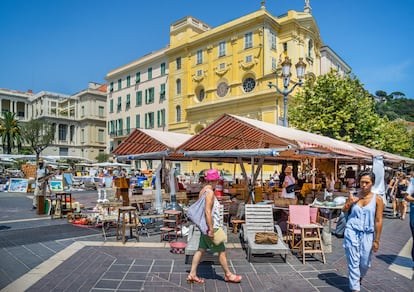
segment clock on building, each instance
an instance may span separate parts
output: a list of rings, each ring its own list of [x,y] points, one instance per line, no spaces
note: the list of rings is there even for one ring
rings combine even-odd
[[[251,92],[255,87],[256,82],[255,81],[253,78],[249,77],[250,78],[246,78],[243,82],[243,88],[245,92]]]
[[[219,97],[223,97],[227,95],[228,91],[228,86],[226,82],[222,82],[218,84],[217,89],[217,94]]]

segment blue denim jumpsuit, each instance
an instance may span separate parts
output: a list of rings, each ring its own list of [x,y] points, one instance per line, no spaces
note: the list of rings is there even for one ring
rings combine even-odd
[[[414,238],[414,202],[410,202],[410,217],[409,215],[410,221],[410,227],[412,235],[413,240]],[[411,178],[410,180],[410,184],[407,190],[407,194],[408,192],[410,196],[414,196],[414,178]],[[411,253],[412,259],[414,262],[414,245],[413,243]]]
[[[344,236],[344,246],[348,263],[348,269],[350,289],[360,291],[360,278],[363,278],[371,265],[372,247],[374,239],[376,204],[376,194],[374,194],[370,202],[366,206],[360,207],[357,203],[352,206],[351,212],[348,216],[348,220],[346,226]]]

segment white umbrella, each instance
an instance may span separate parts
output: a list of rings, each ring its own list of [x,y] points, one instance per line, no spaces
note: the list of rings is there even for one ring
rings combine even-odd
[[[161,177],[160,173],[161,173],[162,164],[160,163],[157,167],[155,171],[155,184],[156,188],[155,197],[155,207],[157,211],[158,215],[162,213],[162,201],[161,182]]]
[[[383,157],[379,156],[374,156],[373,159],[373,166],[372,170],[375,175],[375,183],[373,187],[372,188],[372,192],[378,194],[383,198],[384,204],[386,204],[385,187],[385,181],[384,176],[385,178],[384,160]]]
[[[99,163],[95,163],[91,165],[93,166],[102,167],[132,167],[132,165],[130,164],[126,164],[115,162],[103,162]]]

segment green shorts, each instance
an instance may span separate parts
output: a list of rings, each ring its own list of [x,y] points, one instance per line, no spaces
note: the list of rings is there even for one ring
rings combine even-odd
[[[222,252],[225,251],[225,245],[226,244],[222,243],[216,246],[208,236],[209,235],[201,234],[199,244],[199,249],[203,249],[205,250],[209,249],[210,250],[214,253],[218,252]]]

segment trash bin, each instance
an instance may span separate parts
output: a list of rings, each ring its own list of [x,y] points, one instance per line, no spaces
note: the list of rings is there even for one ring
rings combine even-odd
[[[50,207],[49,204],[50,206],[50,201],[46,199],[44,201],[44,207],[45,211],[44,209],[44,214],[48,214],[49,212]]]

